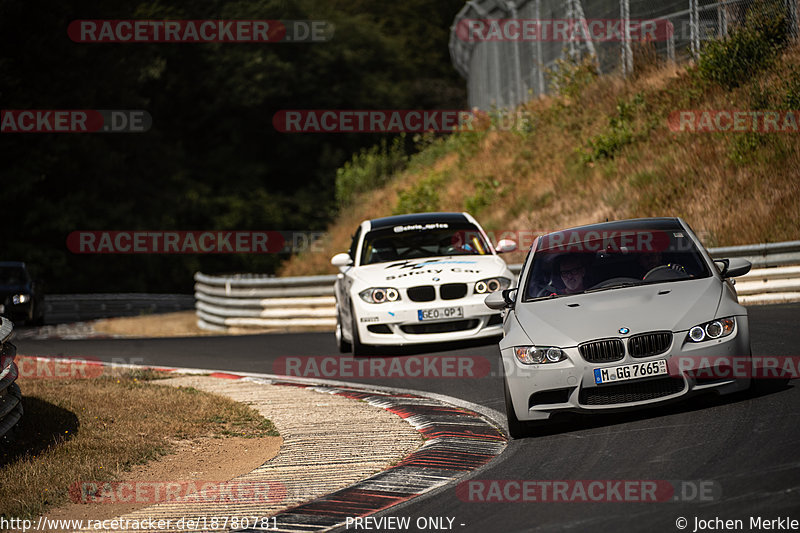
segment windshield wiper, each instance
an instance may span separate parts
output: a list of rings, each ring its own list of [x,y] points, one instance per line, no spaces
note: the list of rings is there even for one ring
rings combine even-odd
[[[639,286],[644,284],[640,282],[622,282],[624,283],[615,284],[608,286],[590,289],[583,292],[586,293],[590,293],[602,291],[607,290]]]

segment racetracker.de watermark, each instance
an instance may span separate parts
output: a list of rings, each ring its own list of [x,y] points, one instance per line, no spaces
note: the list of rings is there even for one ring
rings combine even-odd
[[[104,374],[106,367],[99,359],[83,357],[42,358],[23,356],[18,356],[15,361],[19,379],[53,379],[57,380],[74,379],[90,379],[100,377]]]
[[[74,231],[69,234],[66,240],[67,249],[76,254],[257,254],[280,253],[321,252],[325,250],[325,244],[328,234],[324,232],[300,231]]]
[[[330,110],[316,109],[318,110],[280,110],[273,117],[273,126],[279,133],[397,133],[450,132],[472,129],[474,115],[470,111],[454,110]]]
[[[720,500],[722,493],[721,485],[713,480],[572,480],[470,480],[459,483],[456,488],[457,497],[462,501],[472,503],[639,503],[692,502],[702,503]]]
[[[679,355],[669,359],[667,364],[669,374],[674,377],[679,377],[687,375],[696,379],[787,379],[793,379],[800,378],[800,356],[703,356]]]
[[[673,132],[706,133],[745,133],[749,132],[760,133],[800,133],[800,111],[796,110],[777,111],[719,110],[675,110],[668,117],[668,128]]]
[[[153,121],[149,112],[142,110],[44,110],[38,109],[12,110],[0,110],[0,133],[142,133],[151,129]]]
[[[642,42],[668,41],[674,34],[673,24],[668,19],[644,19],[640,20],[606,19],[527,19],[510,18],[506,19],[461,19],[456,26],[456,34],[461,41],[468,42]]]
[[[407,357],[385,357],[355,358],[340,356],[289,356],[277,358],[273,364],[273,374],[295,377],[337,379],[352,378],[366,378],[393,379],[397,378],[460,379],[481,378],[489,376],[491,372],[491,362],[484,356],[452,356],[430,357],[413,356]]]
[[[329,21],[321,20],[75,20],[70,23],[67,30],[68,36],[72,41],[82,43],[289,43],[312,43],[329,41],[333,38],[334,26]]]
[[[188,503],[192,502],[209,503],[249,503],[272,504],[279,503],[287,497],[287,489],[282,483],[275,481],[211,481],[191,480],[189,481],[82,481],[73,483],[69,488],[70,499],[73,503],[86,504],[123,504]]]

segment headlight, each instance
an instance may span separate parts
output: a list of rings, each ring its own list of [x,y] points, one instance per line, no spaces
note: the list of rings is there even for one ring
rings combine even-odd
[[[24,303],[28,302],[31,298],[29,294],[17,294],[12,296],[12,301],[14,305],[24,304]]]
[[[517,360],[524,364],[535,364],[556,363],[567,358],[565,353],[560,348],[554,347],[526,346],[513,347],[514,353]]]
[[[479,281],[475,283],[474,290],[475,294],[482,294],[491,293],[506,289],[510,286],[512,280],[502,277],[495,278],[491,278]]]
[[[394,288],[371,288],[358,293],[362,300],[368,303],[377,303],[394,302],[400,300],[401,298],[398,290]]]
[[[705,341],[718,339],[728,336],[733,332],[735,325],[735,321],[732,317],[728,318],[719,319],[706,323],[695,326],[689,330],[687,337],[687,341],[697,343]]]

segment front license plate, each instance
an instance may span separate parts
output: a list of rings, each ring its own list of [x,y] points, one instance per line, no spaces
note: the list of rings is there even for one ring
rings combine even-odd
[[[594,375],[596,384],[624,381],[660,375],[664,375],[668,373],[666,360],[657,360],[655,361],[624,365],[606,368],[594,368]]]
[[[458,318],[463,318],[463,307],[446,307],[444,308],[436,308],[432,309],[418,310],[418,320],[421,321],[445,319]]]

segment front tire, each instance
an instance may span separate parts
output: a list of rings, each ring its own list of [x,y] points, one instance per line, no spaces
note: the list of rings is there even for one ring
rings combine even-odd
[[[518,439],[528,436],[528,425],[518,420],[516,416],[508,384],[504,375],[503,379],[505,403],[509,434],[512,439]],[[503,365],[502,358],[499,364]]]
[[[344,339],[343,332],[342,322],[341,318],[341,314],[337,310],[337,319],[335,332],[335,336],[337,344],[338,349],[340,353],[349,353],[351,350],[351,344]]]
[[[361,356],[365,354],[364,345],[360,341],[357,326],[357,322],[355,313],[353,308],[351,306],[351,342],[352,352],[354,356]]]

